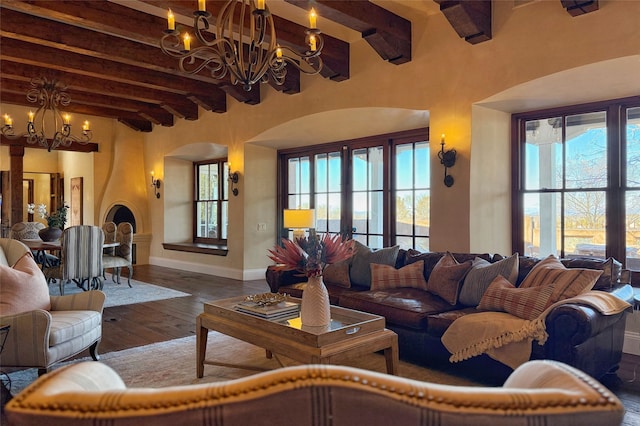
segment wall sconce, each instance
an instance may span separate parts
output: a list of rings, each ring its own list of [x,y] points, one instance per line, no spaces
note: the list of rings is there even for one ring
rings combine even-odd
[[[231,191],[234,196],[237,196],[239,193],[237,186],[239,179],[239,174],[236,170],[236,172],[231,172],[231,170],[229,170],[228,181],[229,179],[230,189]]]
[[[156,179],[154,176],[154,172],[152,170],[151,175],[151,186],[154,187],[155,194],[156,198],[158,198],[159,200],[160,196],[159,189],[161,185],[161,183],[160,179]]]
[[[446,151],[444,150],[445,140],[445,136],[446,135],[442,134],[441,139],[441,150],[438,154],[441,164],[443,164],[445,168],[444,171],[444,183],[447,187],[451,187],[454,182],[453,176],[447,174],[447,169],[455,165],[456,157],[457,154],[455,149],[451,149]]]

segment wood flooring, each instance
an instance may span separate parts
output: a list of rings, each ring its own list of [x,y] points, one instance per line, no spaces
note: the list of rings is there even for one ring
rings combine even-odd
[[[203,303],[212,300],[240,295],[260,293],[270,291],[264,279],[252,281],[242,281],[149,265],[140,265],[135,267],[134,276],[136,280],[171,288],[191,294],[190,296],[143,303],[104,308],[103,338],[99,347],[100,354],[183,337],[195,334],[195,317],[203,311]],[[617,374],[606,378],[601,381],[622,400],[627,410],[624,422],[625,426],[640,426],[640,357],[624,354],[620,369]],[[114,283],[107,281],[104,288],[107,293]]]

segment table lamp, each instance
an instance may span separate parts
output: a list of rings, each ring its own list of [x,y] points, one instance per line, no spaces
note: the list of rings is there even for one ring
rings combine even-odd
[[[305,234],[305,229],[314,228],[315,226],[315,211],[312,209],[285,209],[283,212],[283,224],[285,228],[293,229],[293,239],[304,238]]]

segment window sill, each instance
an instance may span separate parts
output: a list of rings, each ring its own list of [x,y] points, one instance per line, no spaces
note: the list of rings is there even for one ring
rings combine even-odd
[[[224,256],[228,255],[228,250],[227,246],[223,245],[208,244],[198,243],[163,243],[163,249],[170,250],[188,252],[198,253],[211,255]]]

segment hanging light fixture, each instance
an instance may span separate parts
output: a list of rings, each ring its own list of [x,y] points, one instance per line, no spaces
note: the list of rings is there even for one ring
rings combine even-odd
[[[191,49],[191,34],[176,29],[175,17],[171,10],[168,11],[168,26],[160,43],[162,51],[166,54],[179,59],[180,71],[195,74],[206,68],[215,79],[222,79],[229,75],[232,84],[241,84],[247,92],[255,83],[267,81],[270,75],[278,86],[284,83],[287,65],[294,66],[306,74],[318,74],[323,64],[320,56],[323,46],[323,39],[320,31],[316,28],[317,18],[315,11],[311,9],[305,41],[309,49],[301,54],[286,46],[278,46],[273,18],[264,0],[228,0],[222,8],[215,22],[215,37],[209,32],[211,15],[206,9],[206,0],[198,0],[198,10],[194,11],[193,33],[201,45]]]
[[[66,87],[58,84],[57,80],[52,80],[42,77],[32,79],[30,83],[32,87],[27,93],[27,100],[32,103],[40,104],[35,113],[31,111],[28,114],[27,132],[22,134],[15,134],[13,120],[8,114],[4,114],[4,123],[0,131],[3,136],[13,140],[25,137],[28,144],[37,144],[51,151],[59,146],[68,147],[74,142],[85,144],[91,140],[92,136],[88,120],[83,123],[81,136],[76,136],[71,134],[70,114],[63,113],[57,108],[61,106],[68,106],[72,100],[65,91]],[[47,135],[46,128],[48,124],[56,131],[51,135]]]

